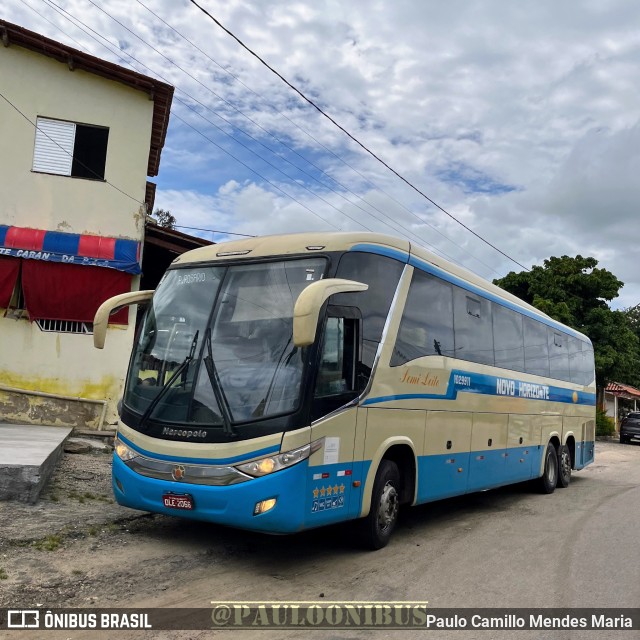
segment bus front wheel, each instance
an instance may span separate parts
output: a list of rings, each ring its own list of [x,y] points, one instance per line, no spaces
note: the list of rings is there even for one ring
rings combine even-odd
[[[361,532],[364,545],[373,550],[377,550],[386,546],[397,524],[400,504],[400,476],[397,465],[389,460],[383,460],[378,469],[374,482],[370,512],[361,522]]]
[[[558,456],[554,445],[550,442],[547,446],[545,453],[545,461],[543,474],[539,481],[539,487],[541,492],[545,494],[551,494],[556,489],[558,474]]]

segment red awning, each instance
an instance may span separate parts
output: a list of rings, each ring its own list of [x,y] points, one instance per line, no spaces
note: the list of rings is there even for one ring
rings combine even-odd
[[[131,275],[114,269],[29,260],[24,260],[22,267],[22,285],[26,308],[32,321],[43,319],[88,322],[93,322],[95,313],[100,305],[109,298],[131,290]],[[128,324],[128,308],[124,308],[109,318],[109,323]]]
[[[13,259],[0,257],[0,308],[7,308],[11,299],[12,294],[14,290],[19,271],[20,261]]]
[[[0,225],[0,254],[30,260],[65,263],[86,266],[95,266],[112,268],[136,275],[141,273],[139,261],[140,255],[140,243],[133,240],[82,234]]]

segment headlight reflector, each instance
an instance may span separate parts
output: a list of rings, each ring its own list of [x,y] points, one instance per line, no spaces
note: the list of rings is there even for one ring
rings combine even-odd
[[[315,451],[319,448],[321,441],[318,441],[283,453],[263,458],[235,466],[237,469],[245,473],[254,477],[260,477],[283,469],[294,465],[306,459]]]
[[[124,444],[121,440],[116,437],[114,444],[114,449],[119,458],[123,461],[126,462],[135,458],[138,457],[139,454]]]

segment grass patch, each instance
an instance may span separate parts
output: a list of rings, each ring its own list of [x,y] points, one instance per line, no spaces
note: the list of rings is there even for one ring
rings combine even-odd
[[[50,535],[45,538],[40,540],[35,541],[33,544],[34,547],[40,550],[53,551],[60,547],[62,543],[62,537],[59,535]]]
[[[8,579],[8,575],[4,568],[1,568],[0,566],[0,580],[4,580]]]
[[[78,569],[74,569],[73,571],[72,569],[72,574],[75,575],[83,575],[84,573],[83,571]]]
[[[94,525],[94,526],[89,527],[88,532],[90,536],[96,536],[100,531],[100,527]]]

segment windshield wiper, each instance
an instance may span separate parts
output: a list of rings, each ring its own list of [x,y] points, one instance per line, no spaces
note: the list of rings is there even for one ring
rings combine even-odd
[[[287,355],[287,350],[292,340],[292,334],[289,338],[282,351],[277,362],[273,375],[264,397],[258,404],[255,410],[253,411],[252,416],[257,418],[263,415],[266,408],[267,402],[271,395],[277,376],[282,364],[285,368],[299,349],[295,346]],[[287,356],[283,363],[286,354]]]
[[[207,354],[203,359],[210,383],[220,410],[223,423],[223,431],[229,438],[236,437],[237,435],[231,424],[232,421],[228,402],[220,381],[218,372],[214,362],[212,351],[211,329],[208,327],[205,333],[205,345],[207,350]]]
[[[153,399],[141,417],[139,423],[138,428],[143,430],[148,419],[160,401],[168,392],[174,382],[184,371],[188,369],[189,364],[193,361],[198,340],[199,331],[196,331],[190,349],[189,353],[183,361],[178,367],[167,382],[163,385],[157,395]]]

